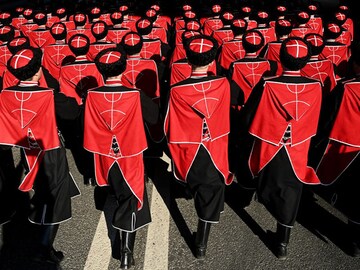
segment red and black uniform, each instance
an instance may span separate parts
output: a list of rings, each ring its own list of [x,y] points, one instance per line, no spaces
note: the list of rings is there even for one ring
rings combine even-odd
[[[231,184],[233,177],[229,171],[228,156],[228,135],[230,131],[229,111],[230,107],[230,85],[225,77],[208,76],[204,74],[194,75],[171,88],[169,102],[164,127],[170,151],[174,165],[174,174],[177,179],[188,184],[191,191],[194,195],[195,207],[199,218],[204,221],[211,222],[218,222],[224,205],[224,183],[227,185]]]
[[[26,174],[19,186],[20,190],[26,192],[32,190],[35,192],[31,200],[33,207],[29,216],[29,220],[34,223],[41,224],[57,224],[65,221],[71,218],[71,198],[80,194],[69,172],[65,150],[62,146],[58,133],[55,117],[55,110],[54,93],[52,89],[40,87],[36,82],[26,81],[2,91],[0,95],[0,125],[3,127],[0,133],[0,144],[4,145],[21,147],[24,155],[24,165],[26,169]],[[46,132],[44,132],[44,126],[46,126]]]
[[[360,202],[358,192],[360,187],[359,182],[359,169],[360,161],[359,157],[360,149],[360,142],[356,127],[359,125],[360,121],[359,107],[360,103],[360,80],[355,78],[339,84],[332,94],[336,96],[334,100],[333,113],[334,117],[329,116],[332,128],[328,136],[328,143],[319,164],[317,168],[317,173],[323,186],[319,188],[318,193],[326,200],[347,216],[352,222],[360,224],[360,211],[358,206]]]
[[[84,144],[84,148],[93,153],[95,161],[95,175],[98,186],[105,186],[110,185],[113,189],[119,204],[114,214],[113,223],[114,227],[123,231],[132,232],[148,224],[151,220],[144,179],[144,172],[143,153],[147,147],[143,117],[146,123],[154,124],[157,120],[159,111],[157,105],[141,91],[123,86],[120,80],[107,80],[104,86],[90,90],[86,98],[85,113]]]
[[[285,71],[282,76],[259,83],[253,91],[257,92],[258,98],[252,99],[253,104],[246,104],[249,111],[256,109],[256,113],[251,122],[249,132],[255,138],[253,148],[249,160],[250,169],[254,177],[258,177],[258,191],[259,199],[280,224],[290,227],[294,225],[300,201],[303,184],[319,184],[320,182],[313,169],[309,167],[307,158],[311,139],[316,133],[321,103],[321,86],[319,82],[305,77],[301,77],[299,71]]]

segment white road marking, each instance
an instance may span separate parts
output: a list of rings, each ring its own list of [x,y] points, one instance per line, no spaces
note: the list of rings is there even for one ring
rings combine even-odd
[[[107,234],[107,227],[105,217],[103,211],[100,216],[99,222],[92,242],[88,255],[84,268],[84,270],[96,270],[107,269],[110,262],[111,256],[111,244]]]
[[[146,243],[144,263],[144,270],[164,270],[168,269],[168,260],[169,238],[169,231],[170,215],[168,210],[162,198],[154,185],[152,190],[151,205],[151,212],[152,222],[148,227],[147,239]],[[170,164],[170,159],[165,155],[164,161]]]

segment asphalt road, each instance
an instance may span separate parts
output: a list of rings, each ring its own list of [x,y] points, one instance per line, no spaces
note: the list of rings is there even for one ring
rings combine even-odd
[[[197,220],[192,199],[185,196],[180,186],[173,180],[165,155],[165,158],[148,162],[150,180],[147,185],[152,214],[152,223],[138,231],[135,248],[135,266],[131,269],[162,270],[170,269],[175,270],[190,269],[209,270],[264,269],[360,269],[360,258],[354,258],[348,255],[347,237],[345,224],[346,220],[343,216],[320,198],[303,205],[296,224],[292,232],[288,249],[289,255],[285,261],[279,261],[272,252],[270,237],[276,226],[274,219],[256,199],[253,193],[243,190],[235,182],[227,188],[225,210],[221,217],[220,223],[212,226],[205,260],[197,260],[194,256],[192,250],[193,233],[196,229]],[[104,211],[96,210],[94,200],[94,186],[84,186],[70,154],[68,154],[71,171],[81,191],[81,196],[73,199],[73,218],[61,225],[55,243],[55,248],[64,251],[65,257],[59,266],[31,262],[31,252],[35,249],[33,241],[36,236],[37,226],[28,224],[25,213],[20,211],[15,215],[13,221],[0,227],[0,269],[25,270],[59,269],[68,270],[95,269],[93,270],[119,269],[119,237],[110,224],[115,202],[110,195],[106,201]],[[22,198],[25,202],[28,197],[23,194]],[[18,160],[17,150],[14,157]]]

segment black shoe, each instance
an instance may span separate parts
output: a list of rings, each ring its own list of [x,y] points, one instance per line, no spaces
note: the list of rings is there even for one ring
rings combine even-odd
[[[285,260],[287,257],[287,244],[283,243],[281,243],[277,246],[276,246],[275,250],[275,254],[279,260]]]
[[[133,252],[135,239],[136,234],[135,232],[131,233],[122,231],[124,232],[121,232],[121,251],[120,268],[123,269],[128,269],[135,265],[135,261],[133,256]]]
[[[206,255],[207,244],[210,231],[211,223],[200,220],[199,219],[195,240],[195,257],[198,259],[204,259]]]
[[[360,243],[358,243],[354,241],[354,242],[351,243],[351,256],[354,257],[360,257]]]
[[[37,262],[55,264],[59,264],[64,258],[64,256],[62,252],[60,251],[56,251],[53,247],[49,250],[48,248],[42,248],[32,256],[32,260]]]
[[[120,267],[122,269],[128,269],[135,265],[135,261],[133,257],[133,253],[129,251],[128,252],[124,251],[126,252],[121,252]]]

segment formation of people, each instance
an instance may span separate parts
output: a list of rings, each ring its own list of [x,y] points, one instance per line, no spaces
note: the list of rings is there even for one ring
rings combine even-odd
[[[198,224],[194,240],[195,257],[205,259],[211,224],[220,222],[220,213],[224,210],[225,186],[237,182],[241,187],[256,192],[259,200],[278,222],[273,244],[275,255],[280,259],[286,259],[291,230],[295,223],[304,191],[321,196],[348,217],[349,235],[348,241],[352,256],[360,257],[359,165],[360,87],[360,46],[349,7],[343,3],[325,15],[316,1],[294,6],[278,1],[272,7],[234,1],[233,6],[214,2],[200,10],[188,3],[180,4],[177,15],[164,13],[159,3],[152,3],[142,12],[134,12],[130,3],[95,5],[69,12],[67,6],[37,8],[23,7],[0,11],[0,76],[1,80],[0,107],[0,224],[10,221],[16,211],[16,189],[31,194],[28,221],[40,225],[39,251],[32,257],[37,261],[59,264],[65,255],[53,247],[59,224],[71,219],[71,199],[81,194],[69,170],[65,148],[70,150],[83,183],[99,189],[109,187],[118,204],[112,220],[112,226],[120,231],[121,241],[120,269],[128,269],[134,265],[133,251],[136,231],[152,222],[146,189],[147,169],[143,161],[149,158],[159,158],[165,153],[171,158],[174,180],[193,197]],[[15,180],[16,170],[12,154],[14,147],[20,148],[24,177]]]

